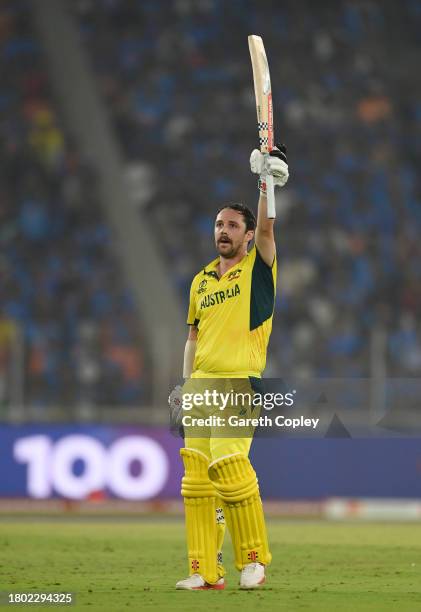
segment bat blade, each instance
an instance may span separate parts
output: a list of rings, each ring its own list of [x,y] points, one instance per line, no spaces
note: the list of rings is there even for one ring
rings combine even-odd
[[[272,99],[272,92],[270,74],[267,58],[262,38],[256,35],[249,35],[248,42],[252,66],[256,105],[259,140],[260,151],[264,154],[270,153],[274,146],[273,112]],[[267,185],[267,200],[268,218],[274,218],[276,217],[273,180],[273,176],[268,176],[266,181]]]

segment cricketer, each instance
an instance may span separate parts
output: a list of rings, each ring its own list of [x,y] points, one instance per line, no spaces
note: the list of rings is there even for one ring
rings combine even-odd
[[[214,229],[215,244],[218,256],[193,278],[187,322],[189,329],[184,356],[183,375],[187,384],[198,379],[260,379],[265,366],[268,342],[271,331],[275,296],[277,261],[273,227],[275,219],[269,219],[267,213],[266,178],[268,174],[273,176],[274,185],[284,186],[289,177],[285,146],[279,146],[266,155],[255,149],[250,156],[251,171],[260,175],[258,183],[260,192],[257,221],[252,211],[242,204],[227,204],[218,211]],[[181,493],[184,499],[189,571],[189,576],[175,585],[177,589],[200,590],[223,589],[225,585],[221,551],[226,521],[233,544],[236,568],[240,571],[240,589],[253,589],[265,583],[265,567],[272,561],[256,474],[248,458],[252,437],[218,437],[217,431],[201,437],[190,437],[186,431],[185,446],[180,452],[184,465]],[[169,395],[170,411],[180,420],[182,388],[178,387]],[[253,239],[255,244],[248,250]]]

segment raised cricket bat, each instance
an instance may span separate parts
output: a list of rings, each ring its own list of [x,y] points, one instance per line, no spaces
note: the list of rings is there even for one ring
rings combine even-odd
[[[274,146],[273,118],[272,95],[271,84],[269,68],[263,42],[261,37],[256,35],[249,35],[248,40],[252,66],[256,104],[260,151],[264,154],[270,153]],[[267,214],[268,218],[276,218],[274,185],[273,176],[268,174],[266,178],[267,194]]]

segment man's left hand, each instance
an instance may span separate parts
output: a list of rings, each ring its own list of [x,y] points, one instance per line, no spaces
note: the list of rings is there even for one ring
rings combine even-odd
[[[183,409],[182,405],[183,395],[182,387],[178,384],[171,392],[168,398],[169,409],[170,417],[170,427],[172,431],[178,431],[183,438],[184,433],[182,423]]]
[[[289,177],[289,173],[286,154],[286,148],[284,144],[273,148],[269,154],[263,154],[257,149],[253,150],[250,157],[250,166],[253,173],[260,175],[259,185],[265,183],[265,178],[269,173],[274,177],[274,185],[282,187],[285,185]]]

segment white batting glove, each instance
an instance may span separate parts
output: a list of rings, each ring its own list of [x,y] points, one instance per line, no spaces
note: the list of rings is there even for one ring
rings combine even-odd
[[[289,173],[286,154],[286,149],[284,145],[279,146],[281,147],[276,147],[268,154],[263,154],[257,149],[253,150],[250,157],[250,166],[253,173],[260,175],[258,183],[259,190],[265,194],[266,192],[266,175],[271,174],[274,179],[274,185],[282,187],[285,185],[289,177]]]
[[[179,428],[182,424],[183,408],[182,410],[183,393],[181,385],[176,385],[169,395],[168,400],[170,416],[170,422],[171,428]]]

